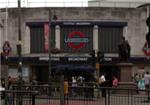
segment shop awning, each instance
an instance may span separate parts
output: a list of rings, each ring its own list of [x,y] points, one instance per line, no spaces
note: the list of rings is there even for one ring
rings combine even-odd
[[[89,65],[78,65],[66,64],[68,65],[64,64],[65,65],[60,64],[62,65],[57,65],[53,68],[55,68],[57,72],[62,71],[77,71],[90,72],[94,72],[96,69],[93,67]]]

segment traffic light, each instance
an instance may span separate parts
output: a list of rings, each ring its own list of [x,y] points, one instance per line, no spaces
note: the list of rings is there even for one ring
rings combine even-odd
[[[148,27],[148,32],[146,36],[146,40],[148,45],[148,48],[150,48],[150,13],[146,21],[146,23]]]
[[[97,54],[97,60],[100,64],[104,59],[104,54],[102,52],[98,51]]]

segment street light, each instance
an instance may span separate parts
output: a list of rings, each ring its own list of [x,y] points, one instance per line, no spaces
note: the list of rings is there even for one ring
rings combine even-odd
[[[17,85],[18,89],[16,90],[21,90],[23,82],[22,79],[22,46],[20,45],[22,45],[21,30],[21,4],[20,0],[18,0],[18,38],[17,49],[17,53],[19,58],[18,62],[19,60],[18,65],[18,77],[17,84],[18,86]],[[22,94],[20,93],[18,94],[17,95],[18,100],[17,103],[18,105],[22,105]]]
[[[51,39],[51,33],[52,35],[51,30],[51,24],[52,20],[56,21],[58,19],[56,13],[55,15],[55,11],[52,18],[52,13],[50,9],[49,12],[49,53],[48,51],[49,55],[49,80],[51,77],[51,70],[52,72],[51,67],[51,52],[52,54],[51,49],[52,46],[51,45],[52,40]]]
[[[20,80],[22,80],[22,46],[21,46],[22,45],[22,38],[21,38],[21,3],[20,3],[20,0],[18,0],[18,43],[17,43],[17,54],[18,54],[19,60],[18,60],[18,76]],[[20,84],[21,85],[21,84]],[[21,86],[20,86],[21,87]]]
[[[51,75],[51,10],[49,10],[49,78]]]
[[[49,51],[48,49],[49,57],[49,75],[48,79],[49,89],[49,94],[51,94],[51,90],[50,85],[51,87],[51,82],[52,76],[51,78],[52,72],[52,70],[51,65],[52,67],[51,60],[51,47],[52,49],[51,43],[52,39],[51,41],[51,36],[52,32],[51,31],[51,27],[52,19],[56,21],[58,19],[56,14],[54,12],[53,18],[52,16],[52,12],[50,8],[49,13]]]
[[[49,10],[49,51],[48,49],[49,57],[49,75],[48,79],[49,89],[49,95],[51,95],[51,10]]]
[[[21,78],[22,78],[22,45],[21,47],[22,42],[21,39],[22,41],[21,34],[21,5],[20,0],[18,0],[18,37],[17,50],[18,55],[19,59],[18,68],[18,73],[20,73],[21,74]]]

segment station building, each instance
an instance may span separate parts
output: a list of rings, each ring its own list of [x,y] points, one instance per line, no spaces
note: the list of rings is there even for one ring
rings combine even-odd
[[[150,60],[143,52],[143,47],[146,41],[146,35],[147,31],[146,20],[149,12],[146,6],[138,8],[122,8],[100,7],[71,7],[63,8],[65,7],[57,8],[21,8],[21,20],[22,52],[22,65],[23,67],[22,72],[23,77],[26,81],[30,81],[33,76],[36,76],[38,81],[43,82],[47,82],[49,73],[49,47],[48,42],[50,42],[51,54],[51,69],[71,69],[75,67],[82,69],[82,73],[92,70],[95,76],[99,76],[101,73],[105,73],[108,79],[111,80],[112,76],[116,74],[120,81],[121,82],[132,82],[132,78],[136,72],[142,74],[150,70]],[[19,58],[17,53],[18,35],[18,8],[8,8],[8,13],[7,26],[5,17],[6,13],[5,9],[1,9],[1,28],[0,26],[2,40],[1,42],[2,46],[6,40],[6,31],[7,33],[7,39],[11,46],[11,51],[7,58],[1,60],[2,66],[2,77],[5,78],[9,76],[17,77],[18,73],[18,66]],[[131,56],[127,62],[120,62],[118,55],[118,46],[120,43],[122,37],[125,37],[128,41],[131,47]],[[97,62],[95,62],[95,67],[91,68],[92,64],[92,60],[90,54],[91,50],[100,51],[104,53],[104,57],[103,62],[99,63],[97,68]],[[57,15],[57,19],[52,17]],[[50,39],[48,38],[50,35]]]

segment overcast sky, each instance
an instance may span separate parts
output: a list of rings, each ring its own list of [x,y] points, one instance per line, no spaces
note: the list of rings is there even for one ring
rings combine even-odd
[[[75,6],[84,7],[88,5],[88,0],[21,0],[22,3],[21,4],[22,7],[35,7],[42,6],[46,7],[50,6],[55,7],[64,7],[71,6],[69,7]],[[19,0],[0,0],[0,7],[7,7],[5,6],[10,7],[17,7],[17,1]]]
[[[88,5],[88,1],[93,1],[91,0],[21,0],[22,3],[21,4],[22,7],[40,7],[38,6],[47,7],[87,7]],[[3,8],[8,7],[17,7],[17,1],[19,0],[0,0],[0,5],[1,9],[3,6]],[[119,2],[117,1],[122,2],[144,2],[142,3],[150,2],[150,0],[93,0],[96,1],[103,1],[104,3],[104,1],[108,2],[106,1],[111,2]]]

